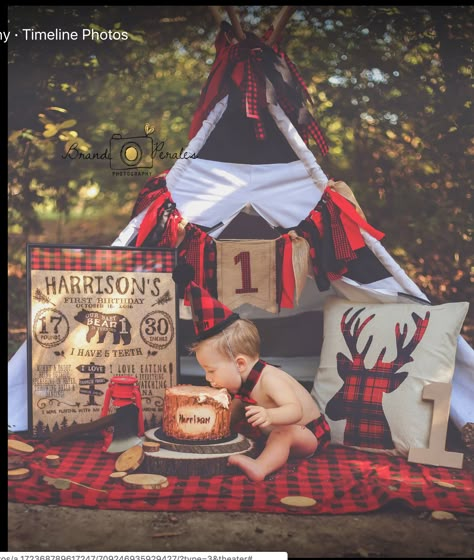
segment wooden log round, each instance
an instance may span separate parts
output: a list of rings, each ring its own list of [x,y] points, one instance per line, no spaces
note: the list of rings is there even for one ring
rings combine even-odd
[[[32,453],[35,451],[34,447],[24,442],[18,440],[10,439],[8,441],[8,450],[14,453],[23,454],[27,455]]]
[[[209,454],[227,453],[227,454],[240,452],[248,450],[248,441],[241,435],[237,433],[231,441],[219,442],[214,442],[211,440],[206,444],[193,444],[192,441],[186,443],[169,441],[165,439],[161,428],[157,428],[146,432],[146,436],[153,439],[159,443],[161,449],[165,449],[182,453]]]
[[[143,462],[145,454],[141,445],[135,445],[130,448],[122,453],[117,459],[115,463],[115,467],[116,471],[124,471],[130,473],[138,469]]]
[[[142,445],[144,452],[155,452],[159,451],[161,443],[157,441],[144,441]]]
[[[125,471],[114,471],[109,475],[109,479],[114,480],[112,481],[122,480],[128,473]]]
[[[45,460],[48,467],[56,467],[60,465],[61,460],[59,455],[55,455],[51,454],[45,456]]]
[[[157,474],[130,474],[125,476],[122,480],[125,486],[131,488],[154,489],[160,489],[164,488],[168,486],[168,479],[164,476]]]
[[[22,480],[27,478],[31,476],[31,472],[30,469],[26,468],[18,468],[16,469],[8,470],[8,479],[11,480]]]
[[[285,505],[291,508],[301,508],[310,507],[315,505],[318,503],[315,499],[309,497],[298,495],[294,495],[292,496],[288,496],[281,499],[280,502]]]
[[[144,470],[149,473],[157,473],[165,475],[186,476],[200,475],[201,476],[211,476],[228,473],[230,468],[227,463],[230,455],[237,454],[242,454],[254,456],[256,451],[254,442],[248,439],[241,434],[237,436],[245,441],[246,448],[236,453],[223,452],[219,453],[203,453],[202,451],[206,446],[198,446],[200,453],[184,452],[162,448],[157,453],[145,453]]]

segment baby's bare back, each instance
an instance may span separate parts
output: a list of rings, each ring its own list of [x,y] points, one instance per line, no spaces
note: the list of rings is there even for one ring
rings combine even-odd
[[[303,426],[320,416],[320,411],[316,403],[310,393],[293,377],[284,371],[271,365],[267,365],[264,369],[261,377],[251,396],[256,400],[258,405],[267,408],[274,408],[279,405],[264,391],[263,387],[270,385],[276,387],[280,387],[287,394],[294,394],[294,400],[301,405],[303,413],[302,418],[295,423]]]

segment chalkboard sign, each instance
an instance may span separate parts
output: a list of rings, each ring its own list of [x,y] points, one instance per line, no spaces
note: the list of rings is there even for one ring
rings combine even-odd
[[[100,418],[110,377],[125,375],[137,377],[141,396],[145,429],[158,426],[161,419],[165,388],[178,384],[177,328],[178,304],[176,285],[172,279],[172,272],[176,264],[176,250],[121,247],[92,247],[65,245],[29,244],[27,249],[28,305],[29,429],[34,437],[42,438],[75,422],[84,423]]]

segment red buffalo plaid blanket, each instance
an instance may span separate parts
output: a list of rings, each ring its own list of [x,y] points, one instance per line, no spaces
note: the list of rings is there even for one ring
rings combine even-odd
[[[403,501],[415,510],[440,510],[470,514],[474,513],[473,477],[468,471],[408,463],[406,459],[364,452],[337,446],[330,446],[312,458],[288,463],[284,468],[258,483],[251,482],[244,475],[232,473],[209,477],[191,476],[184,478],[168,475],[169,487],[155,490],[126,488],[122,482],[109,479],[117,456],[101,452],[102,441],[79,440],[56,446],[49,446],[43,442],[24,440],[35,448],[34,453],[24,458],[33,474],[25,480],[8,480],[8,501],[43,505],[148,511],[229,511],[308,514],[341,514],[374,511],[393,501]],[[313,498],[317,503],[309,507],[291,509],[280,502],[283,497],[298,495]],[[47,467],[45,457],[48,453],[61,456],[59,467]],[[72,481],[56,485],[48,484],[48,477]]]

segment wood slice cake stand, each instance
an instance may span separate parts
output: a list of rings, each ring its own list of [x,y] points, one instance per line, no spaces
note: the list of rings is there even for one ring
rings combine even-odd
[[[170,441],[163,433],[160,428],[154,428],[145,433],[147,438],[160,443],[160,449],[156,452],[145,452],[144,468],[146,472],[164,475],[187,476],[199,475],[204,476],[211,476],[224,474],[228,469],[227,461],[230,455],[239,454],[252,455],[255,451],[255,445],[253,441],[240,434],[227,438],[222,442],[216,440],[204,443],[197,444],[190,441],[182,442],[174,439]]]

